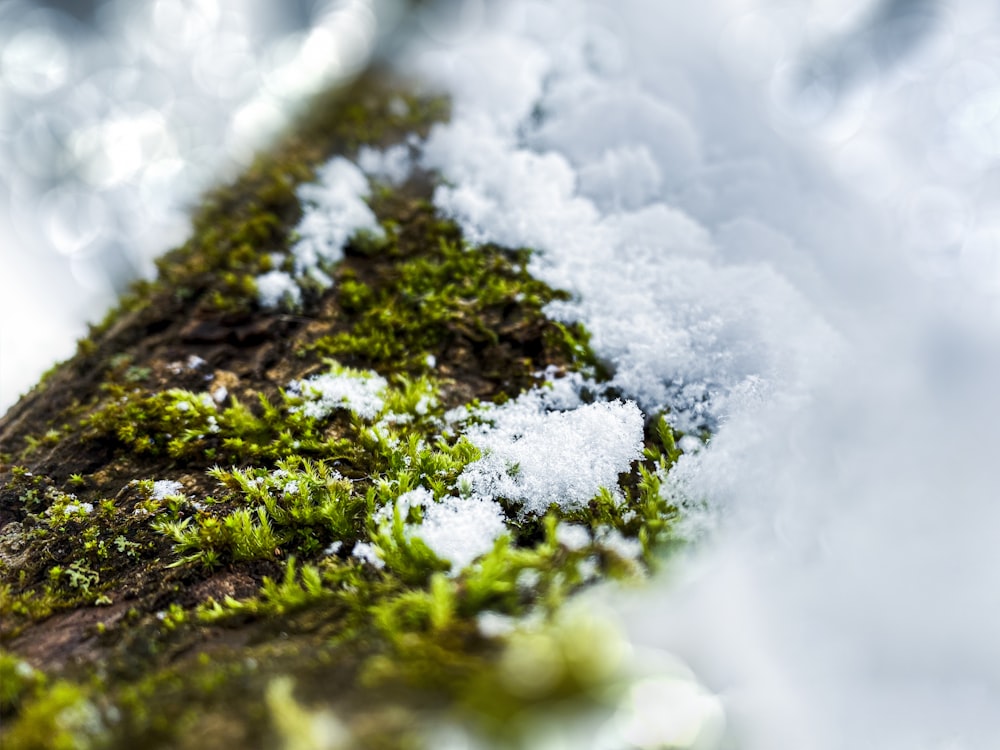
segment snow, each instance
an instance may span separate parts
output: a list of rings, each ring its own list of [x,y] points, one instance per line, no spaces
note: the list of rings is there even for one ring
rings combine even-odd
[[[545,390],[535,390],[486,413],[492,424],[471,426],[465,435],[483,454],[481,459],[470,464],[459,477],[459,485],[468,487],[474,497],[491,500],[501,498],[518,503],[524,516],[541,516],[554,504],[566,511],[582,508],[604,488],[617,492],[618,475],[630,470],[632,463],[641,456],[644,417],[633,402],[599,402],[564,411],[547,411]]]
[[[301,289],[291,275],[279,270],[273,270],[256,277],[255,281],[260,305],[266,308],[274,308],[284,304],[294,307],[301,304]]]
[[[383,150],[375,149],[369,146],[362,146],[359,150],[357,160],[358,167],[370,177],[386,181],[392,185],[400,185],[410,176],[413,166],[409,144],[396,144]]]
[[[328,545],[323,551],[323,555],[327,556],[331,556],[335,555],[339,553],[343,545],[342,540],[335,540]]]
[[[335,157],[319,169],[317,182],[302,184],[296,192],[304,208],[302,217],[294,232],[300,237],[291,249],[297,276],[318,272],[321,264],[332,264],[343,258],[343,250],[349,239],[358,231],[365,230],[377,233],[381,231],[374,215],[364,199],[370,193],[367,179],[358,167],[344,157]]]
[[[158,480],[153,482],[153,485],[151,498],[155,500],[163,500],[168,497],[175,496],[183,496],[183,487],[180,482],[172,480]]]
[[[582,320],[593,333],[593,346],[614,368],[614,387],[648,414],[666,407],[674,425],[712,428],[712,442],[680,459],[665,490],[690,516],[702,511],[700,543],[649,590],[608,595],[636,643],[678,651],[723,698],[734,745],[751,750],[838,750],[844,747],[973,750],[1000,746],[999,608],[990,595],[1000,561],[995,448],[1000,442],[998,328],[1000,221],[997,199],[997,7],[981,0],[774,3],[713,0],[697,3],[508,0],[485,7],[480,25],[424,45],[400,65],[424,73],[454,95],[454,117],[429,136],[418,166],[441,169],[446,181],[434,198],[474,239],[538,248],[531,271],[575,296],[547,311],[561,320]],[[306,203],[315,223],[299,228],[303,239],[327,220],[333,228],[329,244],[308,242],[276,269],[295,282],[330,283],[324,266],[339,256],[347,216],[366,226],[364,174],[392,180],[398,161],[374,152],[339,168],[347,209],[326,210],[323,174]],[[472,499],[490,501],[499,484],[540,504],[559,489],[567,459],[553,460],[552,487],[510,425],[505,406],[477,439],[496,448],[476,467],[479,483]],[[546,456],[587,410],[572,379],[555,380],[546,402],[524,407],[524,420]],[[639,549],[602,530],[595,543],[630,557]],[[636,703],[671,703],[669,692],[654,691]],[[470,413],[459,408],[445,416],[456,430]],[[920,44],[904,42],[929,24],[933,30]],[[370,544],[354,551],[381,565]],[[882,22],[885,34],[851,25]],[[525,570],[522,584],[531,587],[538,571]]]
[[[642,543],[637,539],[626,538],[619,530],[609,527],[603,527],[596,532],[595,537],[598,544],[605,549],[626,560],[637,560],[641,558],[642,552]]]
[[[378,554],[376,547],[370,543],[366,542],[357,542],[352,549],[351,556],[368,563],[376,568],[381,569],[385,567],[385,562]]]
[[[382,507],[373,515],[376,522],[391,524],[395,508],[404,522],[412,508],[419,507],[422,512],[422,521],[418,524],[406,524],[403,529],[408,537],[418,537],[441,559],[452,563],[451,574],[455,575],[477,558],[490,550],[495,542],[507,529],[502,509],[498,503],[485,498],[462,498],[447,496],[437,502],[429,490],[422,487],[401,494],[394,503]]]
[[[289,385],[289,392],[302,397],[304,403],[291,407],[293,411],[301,412],[314,419],[322,419],[339,409],[347,409],[363,419],[371,421],[385,408],[382,396],[388,382],[376,373],[371,371],[359,371],[346,368],[339,368],[332,372],[316,375],[304,380],[293,381]]]
[[[838,342],[787,281],[766,265],[749,263],[724,267],[716,263],[709,232],[687,213],[660,201],[631,210],[604,211],[577,191],[579,179],[571,160],[585,158],[591,147],[566,154],[517,143],[518,131],[531,131],[530,121],[500,128],[503,97],[495,107],[489,102],[463,119],[461,104],[453,121],[432,131],[424,151],[424,165],[442,171],[448,183],[438,188],[434,200],[441,210],[457,219],[466,233],[474,239],[539,249],[530,270],[554,286],[575,292],[573,302],[552,304],[548,313],[563,321],[586,320],[595,349],[616,368],[615,382],[647,412],[670,408],[679,427],[714,426],[726,413],[727,396],[761,374],[779,378],[828,358]],[[518,63],[512,59],[499,62],[494,71],[481,71],[481,87],[504,86],[504,70]],[[541,67],[537,89],[546,73],[552,90],[575,85]],[[567,122],[587,121],[588,108],[570,101]],[[785,346],[790,335],[799,338],[800,347]],[[536,103],[545,110],[554,105],[544,97]],[[664,170],[676,160],[660,154]],[[615,134],[603,124],[590,130]],[[547,144],[554,136],[551,132],[539,141]],[[623,203],[611,194],[608,204]],[[655,129],[643,127],[640,132],[647,135]],[[636,94],[646,104],[649,96]]]
[[[561,522],[556,529],[556,538],[559,543],[571,551],[577,551],[589,546],[591,542],[589,530],[585,527],[577,524],[572,524]]]
[[[484,498],[461,498],[447,496],[439,502],[425,505],[422,524],[413,530],[439,558],[450,561],[452,565],[451,572],[456,573],[490,550],[495,542],[507,529],[502,510],[498,503]]]
[[[334,283],[326,271],[342,258],[344,248],[352,237],[363,230],[380,236],[382,230],[366,201],[370,188],[365,174],[351,161],[339,156],[332,159],[317,170],[317,181],[300,185],[296,192],[303,209],[303,214],[293,233],[296,239],[290,251],[294,273],[276,269],[256,277],[259,304],[267,309],[283,305],[293,307],[301,305],[301,282],[307,279],[325,289]],[[365,159],[372,167],[382,171],[389,169],[395,175],[400,168],[398,155],[386,156],[379,162],[377,155],[368,154]]]
[[[488,638],[496,638],[508,635],[515,630],[517,622],[515,618],[495,612],[487,610],[480,613],[476,618],[477,628],[482,636]]]

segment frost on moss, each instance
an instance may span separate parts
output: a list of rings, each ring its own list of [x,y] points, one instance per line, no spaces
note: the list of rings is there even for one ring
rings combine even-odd
[[[397,746],[427,729],[422,717],[461,714],[494,729],[529,704],[583,695],[585,669],[569,658],[547,685],[526,690],[510,667],[523,644],[543,635],[569,595],[598,579],[641,575],[657,541],[668,537],[677,510],[660,487],[679,450],[667,422],[608,392],[583,328],[549,321],[543,308],[568,296],[529,275],[530,250],[472,243],[430,202],[438,177],[415,168],[412,157],[431,123],[447,116],[444,102],[400,94],[381,79],[368,79],[302,126],[233,185],[208,198],[187,244],[162,260],[160,279],[140,286],[45,383],[0,421],[4,452],[0,490],[0,640],[32,669],[3,657],[0,668],[22,680],[0,696],[1,734],[29,746],[56,723],[81,747],[272,746],[289,738],[295,716],[319,732],[335,727],[357,747]],[[534,622],[536,636],[511,635]]]
[[[387,381],[375,372],[361,372],[335,366],[330,372],[317,375],[305,380],[293,381],[289,388],[290,392],[301,397],[302,403],[291,408],[313,418],[322,418],[337,409],[345,409],[363,419],[372,420],[384,407],[383,394],[387,386]]]
[[[567,411],[549,411],[534,392],[488,412],[491,424],[478,426],[470,436],[471,442],[484,453],[483,458],[469,466],[459,479],[475,496],[492,498],[501,497],[518,504],[523,514],[537,516],[545,513],[553,503],[563,510],[581,509],[604,488],[617,488],[619,474],[628,473],[633,462],[641,457],[644,418],[634,403],[616,401],[587,404]]]

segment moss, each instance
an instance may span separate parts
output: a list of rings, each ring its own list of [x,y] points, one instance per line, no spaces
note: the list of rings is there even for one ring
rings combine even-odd
[[[480,453],[444,415],[451,407],[498,403],[540,384],[540,372],[580,371],[598,379],[607,374],[582,327],[554,323],[544,316],[545,305],[568,296],[529,275],[530,250],[471,244],[430,203],[436,176],[417,173],[404,186],[378,186],[370,203],[384,232],[352,237],[329,290],[310,289],[298,310],[259,310],[253,278],[270,267],[272,252],[286,250],[301,212],[295,190],[328,156],[401,141],[447,116],[445,100],[410,95],[383,75],[373,74],[312,108],[312,114],[233,184],[213,192],[195,218],[191,240],[159,261],[159,279],[139,284],[60,368],[0,421],[0,638],[12,655],[0,654],[2,743],[17,747],[291,747],[323,732],[344,731],[356,747],[401,747],[418,741],[423,712],[459,711],[497,732],[531,708],[588,695],[604,673],[579,653],[583,637],[559,618],[568,597],[597,578],[641,576],[643,564],[621,553],[620,538],[642,546],[647,564],[677,515],[659,487],[678,455],[675,434],[661,417],[649,424],[645,460],[582,509],[522,519],[509,509],[509,530],[473,565],[456,571],[413,531],[421,511],[376,513],[403,493],[421,487],[438,499],[462,495],[458,478]],[[309,386],[319,376],[379,386],[369,412],[323,401]],[[514,619],[534,616],[549,624],[507,637],[480,628],[483,615]],[[515,672],[542,648],[552,667],[533,689]],[[582,524],[590,542],[572,547],[560,541],[561,523]],[[367,563],[350,554],[357,543],[371,546]]]
[[[17,711],[26,700],[31,698],[45,683],[44,675],[34,669],[26,662],[0,649],[0,716],[8,715]]]
[[[569,298],[567,294],[553,289],[531,277],[526,268],[530,252],[525,250],[512,251],[492,245],[471,246],[463,240],[457,226],[436,216],[432,207],[426,201],[415,201],[406,208],[406,227],[395,220],[384,220],[385,240],[368,242],[354,250],[360,255],[377,255],[397,261],[376,279],[366,279],[348,263],[337,280],[337,301],[348,317],[350,329],[317,339],[308,349],[379,369],[389,366],[413,373],[430,372],[438,359],[446,360],[448,347],[463,346],[473,351],[484,351],[517,341],[529,355],[544,347],[537,334],[554,326],[543,317],[542,308],[553,300]],[[552,349],[575,355],[574,344],[563,339],[549,342]],[[382,214],[391,209],[393,196],[384,197],[375,207]]]
[[[86,689],[67,681],[60,680],[40,691],[23,705],[19,718],[3,736],[6,745],[27,750],[76,750],[105,746],[108,738],[108,730],[98,709],[90,698]]]

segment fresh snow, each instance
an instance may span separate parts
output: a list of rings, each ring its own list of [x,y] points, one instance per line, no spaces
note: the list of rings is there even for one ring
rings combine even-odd
[[[404,531],[408,537],[418,537],[441,559],[452,563],[451,574],[457,574],[477,558],[491,549],[498,538],[508,530],[502,510],[499,504],[491,500],[480,498],[461,498],[448,496],[436,501],[428,489],[421,487],[402,494],[395,501],[377,510],[374,516],[375,521],[391,525],[396,511],[404,522]],[[421,508],[422,521],[418,524],[406,523],[407,517],[412,508]]]
[[[591,538],[589,530],[585,527],[578,524],[572,524],[561,522],[556,529],[556,540],[568,549],[572,551],[577,551],[589,546],[591,542]]]
[[[301,289],[293,277],[284,271],[273,270],[256,277],[255,281],[257,288],[259,304],[267,308],[274,308],[284,304],[295,307],[301,304]]]
[[[327,272],[333,264],[342,259],[344,247],[355,234],[362,231],[381,234],[381,228],[366,201],[370,188],[367,177],[354,163],[342,157],[334,157],[317,171],[317,181],[300,185],[296,192],[303,209],[303,214],[292,235],[297,238],[290,251],[293,274],[277,269],[258,276],[256,280],[259,304],[271,308],[284,304],[295,307],[301,302],[301,281],[307,279],[325,289],[334,283]],[[383,158],[378,164],[380,170],[390,169],[398,170],[398,158],[395,154]],[[369,154],[366,159],[370,164],[377,157]]]
[[[413,165],[409,145],[404,143],[391,146],[383,150],[375,149],[369,146],[362,146],[359,150],[357,160],[358,167],[371,178],[385,181],[393,185],[399,185],[406,181],[412,171]]]
[[[458,481],[460,487],[467,487],[474,497],[491,500],[501,498],[518,503],[524,516],[541,516],[554,504],[567,511],[583,508],[603,488],[617,493],[618,475],[629,471],[633,462],[642,456],[643,416],[633,402],[601,402],[580,406],[568,411],[547,411],[544,390],[531,392],[485,413],[491,424],[471,426],[465,436],[482,451],[482,458],[466,467]]]
[[[691,169],[698,162],[700,146],[692,128],[674,108],[616,75],[599,76],[582,56],[587,36],[554,47],[528,34],[497,30],[463,46],[431,50],[419,59],[424,69],[457,94],[453,120],[433,130],[424,148],[423,166],[441,171],[446,181],[435,194],[436,206],[457,220],[471,239],[538,249],[530,270],[553,286],[574,292],[573,301],[553,304],[548,312],[559,320],[585,320],[597,352],[615,367],[615,383],[648,412],[670,408],[673,422],[683,428],[713,427],[727,412],[726,401],[764,376],[779,381],[828,359],[837,346],[835,336],[788,282],[764,263],[721,264],[709,230],[686,212],[662,199],[661,175]],[[628,180],[610,178],[641,159],[650,188],[639,195],[619,190]],[[543,6],[519,6],[509,17],[538,11],[543,21],[555,23]],[[644,145],[622,146],[622,138]]]
[[[180,482],[172,480],[158,480],[153,482],[151,498],[155,500],[163,500],[168,497],[175,496],[183,496],[183,487]]]
[[[316,419],[324,418],[336,410],[345,408],[365,420],[373,420],[385,406],[382,396],[388,382],[376,373],[369,371],[357,371],[343,368],[334,372],[319,374],[304,380],[293,381],[289,386],[289,393],[301,396],[303,403],[293,407],[293,411],[303,412],[306,416]]]

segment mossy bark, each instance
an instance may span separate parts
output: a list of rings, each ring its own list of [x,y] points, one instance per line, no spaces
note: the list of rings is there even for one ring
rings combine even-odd
[[[403,186],[376,185],[369,203],[386,232],[384,238],[356,237],[347,247],[329,289],[307,289],[299,309],[263,309],[255,302],[254,277],[273,268],[275,254],[288,250],[301,210],[295,191],[330,156],[401,143],[448,118],[448,102],[377,71],[315,103],[296,128],[234,183],[209,195],[194,219],[191,240],[160,260],[157,280],[140,283],[87,339],[0,420],[0,739],[5,747],[381,747],[413,744],[422,715],[465,704],[499,728],[529,700],[573,694],[587,680],[568,666],[537,695],[525,700],[497,687],[496,669],[504,641],[483,635],[474,618],[487,609],[515,616],[578,587],[582,554],[555,542],[555,516],[535,519],[501,541],[476,574],[446,576],[447,566],[401,532],[401,520],[377,533],[371,517],[380,497],[422,481],[444,487],[473,456],[461,439],[441,432],[441,414],[453,407],[514,397],[540,382],[538,373],[597,367],[583,331],[547,320],[543,306],[566,295],[533,279],[526,269],[528,250],[466,245],[457,226],[435,212],[430,201],[436,177],[416,171]],[[321,421],[303,418],[287,385],[333,367],[375,371],[388,380],[386,399],[408,417],[385,442],[376,427],[344,411]],[[624,482],[630,509],[598,497],[576,520],[648,539],[667,526],[673,511],[656,496],[654,472],[672,459],[672,435],[649,436],[646,467]],[[388,564],[382,569],[348,556],[355,542],[380,541]],[[613,553],[597,551],[602,570],[612,574],[628,566]],[[517,575],[528,568],[545,570],[533,587],[516,586]],[[433,404],[429,415],[413,406],[427,395]]]

